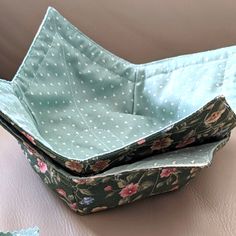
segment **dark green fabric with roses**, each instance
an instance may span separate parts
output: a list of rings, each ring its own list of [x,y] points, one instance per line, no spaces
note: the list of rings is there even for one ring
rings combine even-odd
[[[99,173],[112,167],[139,160],[145,157],[191,145],[196,145],[214,140],[227,134],[235,125],[235,116],[233,112],[236,108],[235,92],[236,88],[235,77],[236,69],[235,65],[236,51],[236,46],[176,57],[138,65],[129,62],[117,56],[106,50],[85,35],[70,23],[53,8],[49,8],[26,56],[16,74],[12,82],[0,81],[0,115],[4,120],[12,125],[51,158],[72,173],[77,173],[82,176]]]
[[[161,154],[132,164],[117,167],[99,175],[81,178],[76,176],[71,175],[57,167],[46,158],[41,155],[35,150],[24,144],[22,147],[31,165],[41,178],[52,190],[56,192],[63,201],[74,211],[81,214],[86,214],[103,210],[129,203],[154,195],[176,190],[184,185],[199,172],[202,167],[207,166],[211,162],[214,151],[224,145],[227,139],[220,141],[195,147],[191,147],[172,152]],[[195,160],[200,160],[200,164],[195,162]],[[185,164],[181,164],[182,160]]]
[[[216,142],[186,148],[149,157],[140,161],[112,168],[100,174],[87,177],[79,177],[69,173],[51,160],[52,159],[35,146],[25,137],[10,124],[0,119],[2,125],[17,138],[31,165],[45,183],[74,211],[80,214],[86,214],[111,208],[136,201],[150,196],[175,190],[186,184],[189,180],[195,176],[197,172],[211,163],[214,152],[224,145],[227,141],[229,137]]]

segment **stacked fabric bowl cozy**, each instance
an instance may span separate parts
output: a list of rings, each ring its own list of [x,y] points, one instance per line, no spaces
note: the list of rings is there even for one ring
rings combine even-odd
[[[236,50],[234,46],[210,51],[175,57],[143,64],[134,64],[123,59],[104,49],[77,29],[54,9],[50,6],[25,58],[12,81],[0,80],[0,123],[17,138],[31,165],[47,185],[73,210],[81,214],[86,214],[118,206],[157,194],[175,190],[186,184],[197,172],[211,163],[214,152],[226,143],[236,123],[236,117],[234,111],[236,107],[235,89],[236,73],[235,61]]]

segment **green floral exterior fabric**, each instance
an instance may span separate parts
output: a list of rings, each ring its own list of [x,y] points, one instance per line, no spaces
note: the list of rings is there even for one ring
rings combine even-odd
[[[118,165],[138,161],[148,156],[181,148],[209,142],[225,135],[235,126],[235,113],[236,103],[235,96],[236,50],[234,46],[210,51],[180,56],[138,65],[127,61],[106,50],[81,32],[54,9],[50,7],[32,43],[28,52],[16,74],[11,82],[0,80],[0,115],[2,119],[11,124],[31,141],[34,146],[39,148],[52,159],[71,173],[86,176],[103,172]]]
[[[60,169],[41,155],[35,150],[24,144],[22,146],[29,161],[34,170],[39,174],[44,183],[48,185],[72,210],[80,214],[86,214],[108,209],[133,202],[150,196],[172,191],[178,189],[183,186],[199,172],[204,166],[198,166],[189,156],[200,157],[209,157],[208,161],[205,165],[209,164],[213,154],[216,150],[225,144],[226,140],[213,143],[201,145],[196,147],[192,147],[173,152],[161,154],[155,158],[155,162],[152,160],[145,160],[145,162],[149,162],[146,168],[141,164],[135,168],[130,164],[117,169],[111,169],[110,172],[87,177],[79,177],[71,175]],[[190,164],[185,166],[177,165],[178,160],[177,156],[189,159]],[[162,165],[160,161],[159,165],[160,158],[165,158],[170,161],[169,164]]]
[[[112,208],[146,198],[150,196],[172,191],[176,190],[183,186],[199,172],[203,168],[210,165],[214,152],[223,146],[227,142],[229,137],[224,139],[206,144],[190,147],[155,155],[149,157],[131,164],[121,165],[110,169],[99,174],[86,177],[81,177],[69,173],[55,162],[41,150],[33,146],[31,142],[20,133],[12,126],[1,121],[2,125],[17,138],[30,164],[46,185],[51,189],[74,211],[83,215]]]

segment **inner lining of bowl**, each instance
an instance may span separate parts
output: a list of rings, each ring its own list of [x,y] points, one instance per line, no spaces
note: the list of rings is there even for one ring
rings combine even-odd
[[[236,47],[231,47],[205,52],[181,56],[149,63],[136,65],[122,59],[109,52],[87,37],[64,18],[54,8],[49,8],[40,28],[24,60],[12,82],[0,81],[0,88],[1,95],[0,104],[1,111],[9,111],[10,119],[24,129],[50,149],[63,156],[74,159],[85,160],[93,156],[105,154],[121,148],[159,131],[169,125],[177,122],[190,115],[218,95],[223,94],[234,110],[235,104],[235,73],[236,67],[234,67]]]
[[[145,170],[159,168],[166,168],[189,167],[200,167],[202,168],[210,165],[214,154],[217,150],[226,144],[229,139],[229,133],[228,137],[222,139],[214,142],[209,143],[191,147],[189,147],[169,152],[151,156],[147,158],[130,164],[126,164],[114,167],[99,174],[90,177],[104,177],[114,175],[114,176],[119,175],[126,172],[131,172],[141,170]],[[39,154],[47,164],[53,167],[57,171],[67,178],[76,178],[76,176],[72,175],[63,168],[54,162],[45,155],[36,147],[32,147],[32,144],[23,136],[10,124],[1,119],[0,120],[1,125],[7,129],[16,138],[23,149],[27,148],[25,145],[26,143],[29,149],[30,146],[29,153],[34,149],[39,153],[35,155],[37,159]],[[89,178],[88,176],[84,178]]]

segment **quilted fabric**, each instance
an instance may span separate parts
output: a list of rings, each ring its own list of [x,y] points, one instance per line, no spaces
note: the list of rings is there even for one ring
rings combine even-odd
[[[235,68],[234,64],[236,47],[231,47],[188,55],[137,65],[120,58],[109,52],[90,39],[70,23],[53,8],[49,8],[34,40],[22,64],[16,74],[12,82],[0,81],[0,109],[3,119],[11,123],[29,139],[34,144],[42,149],[49,156],[69,170],[82,174],[89,174],[96,173],[131,160],[135,162],[135,157],[144,158],[147,152],[142,156],[139,149],[148,146],[152,154],[201,143],[215,137],[217,132],[228,133],[235,125],[235,116],[233,112],[235,108]],[[164,145],[160,148],[156,148],[157,140],[166,140],[166,135],[179,133],[176,139],[168,138],[172,145]],[[200,122],[205,125],[198,130]],[[222,115],[225,111],[230,113],[226,116]],[[181,125],[186,127],[179,132]],[[224,98],[221,94],[225,96],[227,103]]]
[[[236,126],[236,116],[234,112],[236,107],[235,92],[235,59],[236,46],[176,57],[143,64],[133,64],[109,52],[90,39],[70,23],[53,8],[49,8],[29,50],[14,78],[11,82],[0,80],[0,124],[17,138],[31,165],[45,183],[73,210],[81,214],[99,211],[125,204],[154,195],[178,189],[185,184],[203,168],[210,164],[214,153],[227,142],[231,131]]]
[[[39,236],[39,229],[36,227],[32,228],[24,229],[21,230],[9,232],[0,232],[0,236]]]
[[[214,153],[226,143],[229,137],[219,141],[197,146],[198,147],[190,147],[174,151],[152,156],[143,160],[113,168],[100,174],[87,177],[78,177],[67,172],[59,166],[52,162],[52,160],[40,150],[36,148],[12,126],[5,123],[1,120],[2,125],[17,138],[28,159],[30,164],[46,185],[47,185],[74,211],[80,214],[85,214],[97,212],[133,202],[150,196],[159,194],[176,190],[188,183],[202,168],[207,166],[211,163]]]

